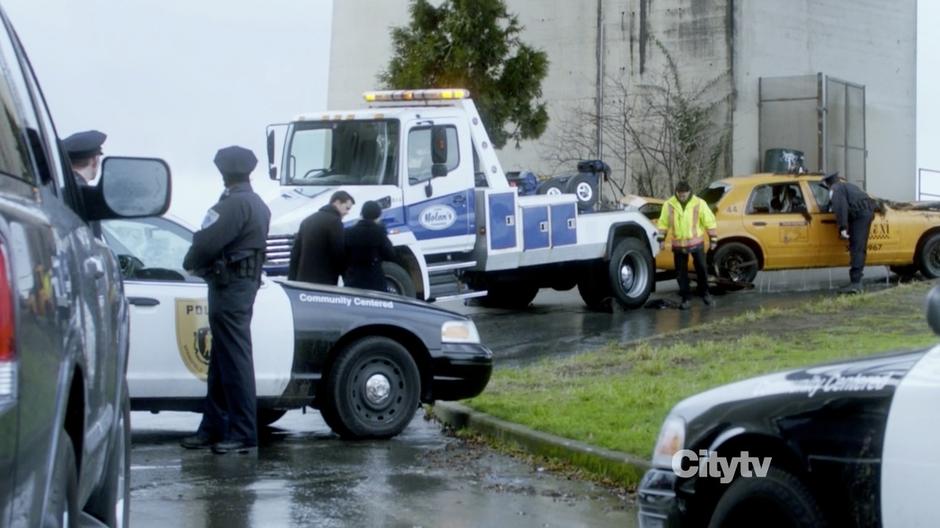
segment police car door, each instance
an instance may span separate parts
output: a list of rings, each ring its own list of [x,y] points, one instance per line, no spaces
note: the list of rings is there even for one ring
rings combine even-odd
[[[103,231],[112,250],[118,257],[125,280],[125,291],[130,307],[131,339],[127,377],[131,399],[201,398],[205,396],[208,365],[212,344],[208,315],[207,286],[202,279],[190,275],[182,269],[182,261],[191,244],[192,231],[165,218],[111,220],[103,222]],[[279,286],[268,283],[258,291],[252,325],[252,336],[258,395],[281,394],[288,381],[293,357],[293,325],[288,299]]]
[[[469,131],[465,122],[450,118],[412,121],[408,125],[403,183],[407,225],[421,243],[425,252],[439,253],[448,251],[463,252],[472,250],[475,242],[474,193],[474,181],[472,152]],[[434,156],[435,142],[437,143],[439,163],[435,170]],[[441,171],[435,177],[434,170]]]
[[[940,451],[937,447],[937,439],[940,434],[940,424],[937,403],[940,399],[940,347],[935,347],[921,358],[900,382],[891,403],[884,438],[881,472],[881,502],[882,524],[886,527],[919,527],[936,526],[940,511],[940,504],[937,500],[937,480],[940,473]]]

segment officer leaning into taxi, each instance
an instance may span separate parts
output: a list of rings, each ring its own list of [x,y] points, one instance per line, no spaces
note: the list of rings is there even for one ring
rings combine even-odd
[[[95,130],[73,133],[62,141],[68,155],[75,180],[79,187],[86,186],[97,177],[102,151],[102,146],[107,137],[105,133]]]
[[[184,260],[183,268],[205,278],[208,285],[208,306],[212,345],[209,363],[207,396],[203,418],[196,434],[181,441],[182,447],[194,449],[211,447],[218,454],[233,452],[245,453],[255,451],[257,445],[256,394],[252,355],[250,327],[255,297],[259,287],[271,212],[249,184],[249,176],[258,162],[251,150],[233,146],[217,151],[214,161],[223,177],[226,188],[219,201],[207,213],[200,230],[193,235],[193,243]]]
[[[863,289],[861,284],[867,253],[867,245],[874,214],[874,204],[872,199],[862,190],[856,186],[841,179],[838,172],[833,172],[821,180],[821,185],[830,191],[830,210],[834,213],[840,238],[849,242],[850,262],[850,285],[843,289],[841,293],[854,294],[861,293]]]
[[[672,230],[672,245],[675,267],[678,276],[679,292],[682,300],[678,308],[688,310],[690,294],[688,268],[688,258],[691,254],[697,277],[697,291],[707,306],[714,302],[708,291],[708,280],[703,236],[707,232],[712,247],[716,246],[718,242],[716,218],[705,201],[691,193],[691,187],[686,181],[680,181],[675,187],[675,195],[664,203],[658,222],[660,249],[662,250],[666,236]]]

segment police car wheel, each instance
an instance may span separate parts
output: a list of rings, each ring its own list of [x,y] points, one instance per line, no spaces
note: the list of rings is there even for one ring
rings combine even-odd
[[[337,434],[347,439],[388,438],[398,435],[408,424],[418,408],[420,392],[420,376],[415,361],[404,347],[394,340],[383,337],[367,337],[351,343],[339,354],[330,371],[321,408],[325,420]]]
[[[131,442],[130,419],[130,402],[125,381],[122,397],[121,409],[106,467],[101,488],[95,492],[90,499],[87,508],[90,513],[110,527],[123,527],[129,525],[130,485],[130,450]]]
[[[929,236],[921,246],[917,256],[918,266],[921,272],[926,278],[931,279],[940,277],[940,233],[935,233]]]
[[[822,527],[827,525],[825,518],[815,498],[806,485],[789,472],[776,468],[771,468],[765,477],[737,478],[727,489],[718,501],[709,523],[710,528],[726,527],[730,528],[759,526],[764,527],[788,527],[805,526]]]
[[[651,253],[645,242],[633,237],[629,237],[620,240],[615,247],[610,259],[608,272],[610,284],[614,299],[624,308],[629,309],[640,307],[645,303],[651,292],[655,274]]]
[[[74,448],[68,434],[63,427],[59,432],[59,442],[56,452],[51,486],[45,511],[52,513],[60,527],[69,527],[78,526],[80,513],[78,505],[78,474]]]
[[[416,288],[413,280],[410,274],[401,266],[392,262],[383,262],[382,267],[386,282],[386,287],[388,292],[412,298],[416,297]]]

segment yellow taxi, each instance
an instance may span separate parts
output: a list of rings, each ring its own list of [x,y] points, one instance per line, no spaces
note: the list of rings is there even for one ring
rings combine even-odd
[[[716,180],[698,194],[714,211],[718,222],[719,246],[710,254],[709,269],[720,278],[735,283],[751,283],[759,270],[776,270],[849,266],[848,242],[839,238],[834,213],[828,212],[829,191],[820,185],[822,174],[804,174],[800,175],[763,173]],[[919,271],[927,278],[940,278],[940,202],[893,202],[876,199],[880,206],[874,217],[869,238],[866,265],[886,265],[897,274],[908,277]],[[631,202],[655,221],[664,200],[642,198]],[[667,272],[675,270],[669,239],[656,259],[656,267]]]

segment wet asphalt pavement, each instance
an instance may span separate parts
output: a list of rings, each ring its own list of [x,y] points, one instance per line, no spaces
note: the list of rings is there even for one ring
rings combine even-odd
[[[149,527],[376,526],[426,527],[541,526],[634,527],[637,518],[632,498],[606,488],[553,473],[442,433],[438,424],[426,420],[420,410],[404,433],[389,441],[343,442],[332,434],[316,412],[291,411],[263,435],[258,457],[218,456],[206,451],[185,451],[178,446],[179,439],[195,430],[200,416],[189,413],[132,413],[131,525]],[[784,308],[808,300],[834,295],[834,289],[846,285],[845,269],[759,274],[754,289],[717,297],[717,306],[706,307],[696,298],[690,311],[645,309],[610,314],[591,312],[584,307],[576,291],[562,292],[543,290],[529,309],[518,312],[447,303],[442,306],[471,315],[494,354],[496,368],[510,368],[544,358],[576,354],[616,341],[628,341],[665,333],[760,308]],[[866,272],[866,288],[885,288],[885,269],[873,267]],[[660,283],[653,298],[675,299],[675,281]]]

